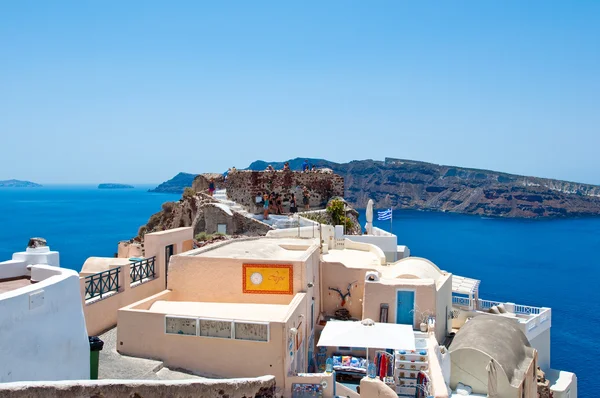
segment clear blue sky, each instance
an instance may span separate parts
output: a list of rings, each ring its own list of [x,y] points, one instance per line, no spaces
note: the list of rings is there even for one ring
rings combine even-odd
[[[242,168],[257,159],[272,161],[298,157],[320,157],[342,162],[354,159],[397,157],[600,184],[600,1],[373,1],[83,1],[0,1],[0,179],[17,178],[47,183],[162,182],[180,171],[195,172],[222,171],[231,166]]]

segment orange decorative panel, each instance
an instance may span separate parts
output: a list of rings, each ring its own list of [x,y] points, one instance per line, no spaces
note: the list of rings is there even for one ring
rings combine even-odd
[[[264,265],[258,264],[243,264],[243,292],[257,294],[293,294],[293,265],[288,265],[268,264]]]

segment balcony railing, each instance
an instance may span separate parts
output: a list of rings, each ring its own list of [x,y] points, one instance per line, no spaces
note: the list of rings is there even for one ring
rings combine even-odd
[[[480,310],[489,310],[491,307],[496,306],[502,304],[501,302],[495,301],[486,300],[478,299],[476,305],[477,303],[477,307],[476,308]]]
[[[456,296],[452,295],[452,304],[459,306],[471,308],[473,308],[473,304],[474,300],[468,297]]]
[[[507,307],[509,304],[497,301],[478,299],[477,300],[466,297],[452,295],[452,303],[457,306],[471,308],[483,311],[488,311],[491,307],[500,305],[501,304],[505,304]],[[543,308],[516,304],[510,304],[511,311],[516,314],[529,315],[539,315],[543,310]]]
[[[148,258],[137,261],[130,264],[130,274],[131,284],[142,281],[145,279],[153,279],[155,276],[155,257]]]
[[[90,275],[85,278],[85,300],[89,300],[97,297],[101,298],[111,292],[118,292],[119,288],[119,280],[120,266],[109,270]]]

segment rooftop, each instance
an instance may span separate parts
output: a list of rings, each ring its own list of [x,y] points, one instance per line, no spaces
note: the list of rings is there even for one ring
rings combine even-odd
[[[0,294],[4,293],[21,288],[27,286],[31,285],[31,281],[30,281],[29,277],[22,276],[24,277],[15,278],[0,280]]]
[[[349,268],[371,269],[380,272],[382,279],[419,279],[423,280],[428,279],[437,283],[441,276],[447,275],[446,271],[441,271],[435,264],[426,259],[418,257],[409,257],[388,265],[381,265],[379,258],[374,252],[351,249],[344,249],[342,250],[329,250],[328,254],[323,255],[323,261],[335,263],[338,262],[343,264]]]
[[[263,237],[256,239],[241,239],[224,242],[223,244],[212,245],[207,247],[189,252],[188,255],[204,257],[237,258],[267,260],[302,260],[314,249],[318,248],[318,239],[278,238],[271,238]]]
[[[162,313],[172,315],[188,316],[219,319],[229,319],[251,321],[259,321],[284,322],[290,309],[289,305],[271,304],[236,303],[196,302],[168,301],[157,301],[150,306],[149,312]]]
[[[323,260],[326,262],[336,263],[336,262],[344,264],[347,268],[370,268],[377,269],[382,268],[380,260],[373,252],[349,249],[344,249],[342,250],[329,250],[328,253],[323,255]]]

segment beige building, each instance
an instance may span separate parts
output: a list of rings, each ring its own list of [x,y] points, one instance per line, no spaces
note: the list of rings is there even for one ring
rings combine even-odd
[[[278,385],[288,392],[299,374],[320,368],[314,348],[325,323],[345,313],[352,319],[372,318],[378,322],[405,323],[418,330],[422,321],[442,339],[448,328],[446,312],[451,302],[451,274],[444,272],[426,259],[410,258],[388,265],[382,251],[374,245],[343,240],[335,243],[335,249],[321,248],[317,238],[275,238],[263,237],[232,240],[173,255],[169,260],[166,289],[118,310],[118,351],[126,355],[159,359],[171,368],[182,368],[203,375],[218,377],[253,377],[269,374],[274,375]],[[434,325],[438,314],[442,314],[440,326]],[[387,315],[383,318],[382,308],[387,307]]]
[[[121,309],[118,316],[118,332],[119,352],[129,355],[161,359],[167,366],[183,368],[200,374],[219,377],[249,377],[268,374],[274,375],[279,386],[286,386],[287,377],[306,370],[309,338],[312,334],[320,303],[318,274],[319,258],[318,241],[310,239],[287,239],[252,238],[232,241],[172,256],[169,265],[167,290]]]

